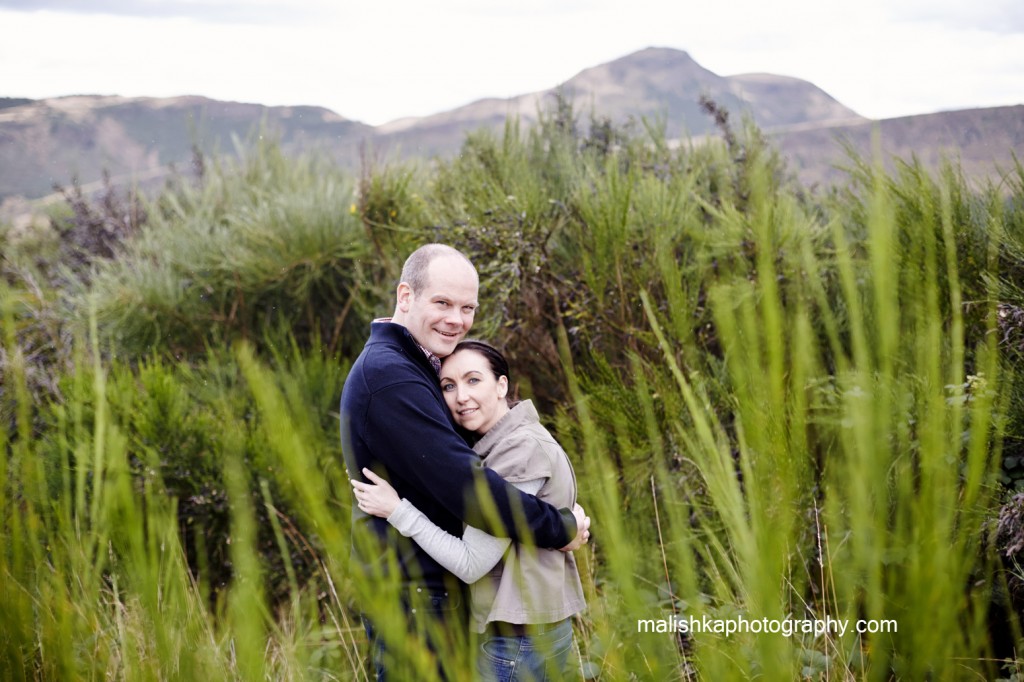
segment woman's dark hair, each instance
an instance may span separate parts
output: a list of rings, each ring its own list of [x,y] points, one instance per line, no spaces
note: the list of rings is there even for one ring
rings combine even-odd
[[[511,406],[513,402],[511,395],[512,384],[508,362],[502,353],[497,348],[483,341],[471,339],[459,342],[448,357],[452,357],[461,351],[474,351],[485,357],[495,378],[506,377],[510,392],[506,397],[506,401]]]

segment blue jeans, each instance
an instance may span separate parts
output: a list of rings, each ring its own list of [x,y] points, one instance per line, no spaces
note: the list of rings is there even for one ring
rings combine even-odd
[[[482,635],[477,666],[483,680],[502,682],[539,682],[553,680],[571,679],[569,656],[572,648],[573,632],[570,618],[547,626],[531,626],[530,634],[523,636],[507,636],[490,633]]]

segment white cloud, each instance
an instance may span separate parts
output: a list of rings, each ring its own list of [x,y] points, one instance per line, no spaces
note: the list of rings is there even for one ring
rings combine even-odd
[[[0,0],[2,95],[37,97],[89,92],[136,96],[190,94],[271,104],[325,105],[342,115],[376,124],[407,115],[425,115],[489,96],[506,97],[552,87],[586,68],[652,45],[685,49],[706,68],[723,75],[758,70],[808,79],[865,116],[886,117],[946,109],[1020,103],[1024,98],[1024,35],[984,29],[992,18],[1012,7],[1005,0],[979,0],[973,4],[973,22],[953,21],[961,10],[954,0],[869,0],[856,4],[793,0],[765,3],[736,0],[692,6],[660,0],[634,0],[627,5],[609,0],[492,0],[439,0],[433,3],[387,0],[338,3],[322,0],[244,2],[240,0],[147,2],[111,0],[75,4],[79,12],[2,10],[22,0]],[[32,6],[70,6],[71,0],[32,0]],[[247,21],[226,21],[232,13],[246,15]]]
[[[302,2],[286,3],[275,0],[0,0],[0,10],[7,8],[15,10],[36,12],[40,11],[68,13],[82,15],[99,15],[158,18],[188,18],[203,22],[256,24],[263,23],[291,23],[306,22],[325,15],[326,6],[320,2],[306,0]]]
[[[1024,4],[1017,0],[988,0],[968,3],[961,0],[896,0],[887,6],[892,17],[897,21],[934,24],[957,30],[974,29],[1003,34],[1024,33]]]

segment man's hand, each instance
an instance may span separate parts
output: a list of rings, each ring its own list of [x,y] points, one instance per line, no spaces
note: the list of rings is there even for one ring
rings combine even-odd
[[[584,509],[578,504],[574,504],[572,512],[576,519],[577,525],[577,533],[574,539],[567,545],[559,550],[565,552],[570,552],[575,550],[587,543],[590,537],[590,533],[589,529],[591,521],[590,517],[585,515]]]

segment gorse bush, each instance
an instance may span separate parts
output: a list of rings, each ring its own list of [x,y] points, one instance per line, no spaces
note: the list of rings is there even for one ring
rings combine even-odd
[[[90,365],[85,364],[61,386],[62,401],[49,403],[39,410],[44,432],[34,450],[46,463],[48,493],[58,499],[66,493],[88,500],[93,492],[79,480],[64,481],[68,468],[80,472],[92,455],[94,425],[101,420],[120,434],[127,452],[127,468],[136,485],[173,498],[185,559],[213,606],[229,584],[234,570],[231,554],[231,503],[225,469],[230,454],[242,461],[259,528],[255,547],[266,567],[267,599],[275,605],[285,600],[296,579],[303,582],[318,571],[318,558],[307,537],[311,530],[302,524],[302,514],[280,500],[290,494],[290,480],[276,475],[280,467],[270,458],[267,438],[255,416],[257,407],[230,352],[218,352],[193,365],[170,363],[157,357],[111,366],[103,378],[105,392],[100,414]],[[332,413],[345,376],[345,365],[315,352],[299,354],[295,346],[275,349],[270,361],[277,377],[286,378],[290,399],[306,409],[292,416],[293,429],[300,429],[317,456],[313,466],[323,471],[340,467],[340,448],[334,433],[338,424]],[[284,546],[274,535],[275,522],[287,531]]]
[[[94,345],[91,359],[77,358],[79,368],[62,404],[43,410],[54,419],[44,441],[0,431],[4,453],[0,492],[4,538],[0,565],[4,578],[0,592],[0,652],[5,679],[72,679],[103,676],[125,679],[277,678],[359,667],[343,605],[345,584],[309,579],[323,572],[315,547],[321,547],[300,513],[284,514],[294,479],[272,473],[280,464],[267,442],[273,435],[253,419],[257,406],[252,391],[212,385],[215,374],[242,376],[234,358],[230,372],[208,368],[194,372],[150,362],[138,369],[142,386],[134,385],[127,366],[107,372]],[[332,393],[341,385],[318,377],[308,384],[301,377],[327,369],[314,361],[278,374],[265,369],[265,380],[303,409],[318,402],[315,387],[330,383]],[[283,414],[321,463],[310,465],[330,474],[338,455],[325,440],[322,423],[312,427],[303,411]],[[10,368],[13,382],[25,379],[17,353]],[[17,413],[28,416],[27,391],[21,386]],[[170,469],[189,458],[197,470],[184,474]],[[197,394],[209,413],[206,420],[194,404]],[[309,583],[333,587],[329,593],[304,587]],[[168,459],[167,450],[177,442],[183,450]],[[245,413],[234,412],[240,401],[248,404]],[[197,555],[187,544],[194,541],[203,551]],[[334,614],[333,622],[324,622],[326,610]],[[191,381],[204,374],[203,388]],[[188,500],[178,495],[200,492]]]
[[[507,348],[520,397],[534,397],[576,466],[581,500],[595,520],[593,544],[579,554],[590,609],[575,622],[581,671],[587,678],[946,679],[995,676],[1011,651],[996,636],[1014,618],[1000,605],[1008,572],[997,560],[998,541],[1013,547],[1012,513],[1004,513],[998,539],[991,529],[1001,501],[1002,452],[1019,454],[1022,385],[1012,365],[1024,347],[1019,278],[1024,239],[1024,173],[1006,177],[1005,186],[972,191],[952,166],[935,178],[909,163],[890,176],[854,162],[848,186],[818,197],[792,184],[777,154],[752,127],[733,131],[724,112],[711,105],[724,140],[670,147],[655,125],[634,133],[593,118],[587,131],[564,101],[529,131],[510,121],[502,135],[474,133],[457,157],[423,166],[366,162],[357,180],[314,158],[286,160],[272,144],[258,144],[236,165],[207,164],[199,181],[173,185],[145,206],[145,220],[71,292],[54,294],[10,268],[4,293],[3,432],[0,656],[13,677],[292,678],[365,679],[364,635],[352,613],[355,601],[387,632],[406,632],[388,572],[365,578],[348,566],[350,502],[338,445],[337,403],[348,364],[361,348],[371,318],[390,314],[401,260],[422,242],[447,241],[469,254],[481,274],[481,306],[473,334]],[[813,634],[644,632],[640,622],[690,620],[839,619],[850,629]],[[61,359],[31,354],[45,330],[30,315],[62,296],[73,320],[95,320],[94,332],[52,319],[67,342]],[[435,676],[438,660],[412,636],[395,663],[410,680]],[[443,645],[439,659],[452,678],[467,677],[476,654],[472,634]],[[897,623],[887,632],[853,633],[858,620]]]
[[[261,142],[234,167],[208,166],[198,186],[184,183],[161,195],[139,237],[126,244],[123,256],[102,265],[88,294],[94,300],[100,327],[124,354],[138,357],[157,347],[180,355],[201,353],[205,346],[243,338],[258,342],[265,330],[286,327],[308,347],[315,339],[331,350],[344,347],[348,350],[359,347],[367,313],[366,292],[359,290],[363,268],[376,268],[360,222],[351,213],[354,185],[341,171],[313,157],[291,162],[270,142]]]
[[[722,204],[730,205],[747,169],[736,168],[731,156],[736,150],[715,145],[694,149],[669,150],[655,129],[648,137],[621,139],[623,146],[615,155],[592,139],[601,130],[593,121],[590,136],[583,137],[569,110],[562,109],[541,119],[541,123],[524,134],[511,122],[500,138],[486,132],[470,136],[457,159],[439,165],[427,196],[432,237],[454,244],[470,254],[481,275],[481,297],[484,302],[476,333],[496,339],[507,348],[514,365],[527,362],[538,397],[553,404],[565,398],[565,382],[554,340],[558,327],[566,326],[574,353],[597,350],[625,368],[625,350],[652,346],[636,293],[644,285],[661,304],[669,306],[675,326],[703,329],[702,351],[714,346],[702,283],[746,257],[734,248],[738,235],[720,234],[711,228],[710,212]],[[759,139],[743,149],[744,159],[772,155]]]

